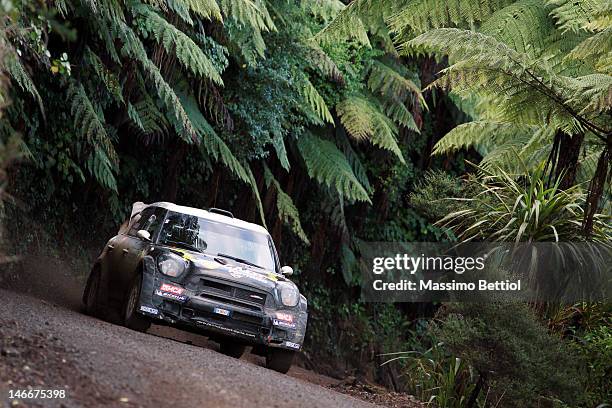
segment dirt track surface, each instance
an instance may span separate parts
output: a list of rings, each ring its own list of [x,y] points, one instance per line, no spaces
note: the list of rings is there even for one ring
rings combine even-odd
[[[82,407],[104,406],[145,407],[163,406],[188,407],[373,407],[376,406],[301,379],[304,370],[294,367],[288,376],[265,369],[255,357],[244,357],[240,360],[225,356],[210,348],[184,342],[181,332],[169,336],[162,328],[153,327],[150,334],[140,333],[87,316],[69,308],[0,288],[0,406],[49,406]],[[8,400],[8,389],[24,389],[29,387],[41,389],[66,389],[67,398],[63,400]]]

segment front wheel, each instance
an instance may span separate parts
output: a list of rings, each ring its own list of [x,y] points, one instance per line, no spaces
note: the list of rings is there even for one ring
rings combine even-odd
[[[232,341],[225,340],[220,342],[220,352],[231,357],[239,359],[243,354],[245,352],[246,346]]]
[[[283,349],[269,349],[266,358],[266,367],[273,370],[284,374],[288,372],[292,364],[296,352],[292,351]]]
[[[139,302],[142,277],[139,273],[134,279],[130,287],[124,306],[123,321],[123,325],[129,328],[137,331],[144,332],[149,329],[151,323],[148,318],[144,317],[137,312],[137,307]]]

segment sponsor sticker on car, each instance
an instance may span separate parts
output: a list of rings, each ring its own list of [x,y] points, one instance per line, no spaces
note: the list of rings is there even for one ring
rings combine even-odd
[[[155,308],[147,306],[142,305],[139,310],[150,314],[156,315],[158,314],[158,310]]]
[[[155,289],[155,294],[162,297],[180,302],[182,302],[186,301],[187,297],[188,296],[183,295],[179,295],[171,292],[167,292]]]
[[[287,347],[295,349],[299,349],[300,348],[300,344],[288,341],[285,341],[284,345]]]
[[[292,323],[277,319],[273,319],[273,325],[278,327],[285,328],[295,329],[296,327],[296,323]]]
[[[214,313],[225,316],[230,316],[230,311],[225,309],[215,307],[213,311],[214,311]]]
[[[161,292],[166,292],[173,293],[177,295],[181,295],[183,293],[184,289],[177,286],[171,285],[172,284],[163,283],[160,288],[159,290],[163,291]]]

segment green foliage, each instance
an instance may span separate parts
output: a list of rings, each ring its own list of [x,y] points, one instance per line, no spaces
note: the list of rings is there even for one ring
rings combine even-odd
[[[457,303],[446,306],[440,314],[441,321],[434,330],[434,336],[442,342],[445,348],[475,369],[482,378],[485,386],[482,391],[481,400],[486,400],[488,404],[509,407],[533,407],[560,402],[573,406],[582,400],[581,388],[583,381],[580,375],[580,361],[567,345],[554,335],[549,334],[526,305],[518,303],[497,303],[489,301],[484,303]]]
[[[280,185],[266,165],[264,168],[264,177],[267,188],[274,188],[276,195],[276,204],[279,219],[288,224],[294,232],[304,243],[309,244],[309,241],[300,223],[299,211],[295,206],[291,197],[282,190]]]
[[[224,84],[214,65],[200,47],[189,37],[170,23],[149,6],[141,4],[133,5],[133,9],[136,15],[144,21],[138,25],[143,34],[152,36],[157,43],[161,44],[169,55],[175,55],[179,62],[187,69],[195,75],[203,78],[207,78],[217,84]]]
[[[298,140],[298,148],[305,162],[308,173],[310,177],[327,186],[336,190],[341,196],[345,197],[349,200],[364,201],[371,202],[367,192],[357,179],[350,165],[340,150],[331,142],[320,138],[311,134],[304,134]]]
[[[559,180],[549,185],[542,166],[534,172],[516,178],[502,171],[494,174],[480,168],[483,174],[482,178],[472,178],[469,182],[478,193],[474,197],[466,198],[447,198],[459,205],[466,203],[468,207],[454,211],[437,222],[441,225],[452,229],[462,241],[480,240],[520,242],[573,242],[585,239],[581,228],[586,197],[578,185],[562,191],[559,187]],[[595,218],[592,240],[604,243],[610,242],[612,231],[610,227],[610,215],[598,214]]]
[[[371,101],[361,96],[354,95],[347,98],[339,103],[336,107],[340,120],[351,136],[358,140],[368,140],[373,144],[392,152],[404,163],[405,161],[396,140],[398,130],[392,121],[382,112],[381,108]]]
[[[88,169],[93,176],[103,185],[113,190],[117,189],[116,181],[113,171],[117,163],[117,156],[113,146],[113,142],[104,125],[104,119],[99,116],[81,84],[71,84],[68,90],[68,97],[72,102],[71,111],[74,121],[74,131],[91,146],[93,150],[88,153],[87,164]]]

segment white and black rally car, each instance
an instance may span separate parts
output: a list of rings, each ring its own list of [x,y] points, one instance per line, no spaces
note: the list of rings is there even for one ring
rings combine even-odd
[[[267,367],[284,373],[289,370],[295,353],[301,349],[307,324],[307,302],[294,283],[286,278],[294,272],[290,266],[281,267],[273,241],[266,229],[261,226],[236,219],[227,211],[216,209],[204,210],[162,202],[152,204],[134,203],[130,219],[114,237],[109,240],[91,270],[83,296],[84,307],[87,313],[97,316],[114,317],[127,327],[145,332],[152,323],[168,325],[206,335],[220,343],[221,352],[239,358],[247,345],[253,346],[253,352],[266,357]]]

